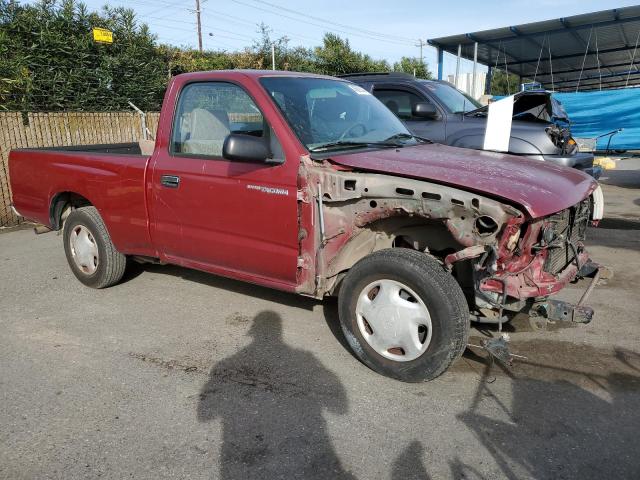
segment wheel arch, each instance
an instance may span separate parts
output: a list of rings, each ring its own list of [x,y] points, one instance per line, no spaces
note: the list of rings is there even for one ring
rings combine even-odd
[[[96,205],[83,195],[72,191],[64,191],[54,194],[51,198],[49,209],[49,220],[52,230],[59,230],[63,227],[64,221],[72,209]]]
[[[388,248],[405,248],[428,253],[439,261],[443,262],[445,255],[459,250],[462,246],[447,227],[444,221],[423,219],[419,219],[406,215],[382,219],[372,222],[359,229],[357,233],[351,237],[328,263],[326,274],[326,292],[333,295],[339,290],[341,281],[349,270],[359,261],[374,252]]]

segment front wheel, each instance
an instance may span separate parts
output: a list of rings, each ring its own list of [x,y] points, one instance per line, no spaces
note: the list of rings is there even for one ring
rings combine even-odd
[[[64,223],[63,237],[65,253],[69,264],[75,276],[84,284],[90,287],[99,289],[113,285],[122,279],[126,265],[126,257],[115,249],[103,220],[95,207],[91,206],[73,210]]]
[[[431,256],[414,250],[397,248],[378,251],[357,262],[346,275],[339,292],[339,314],[342,329],[349,344],[356,356],[365,364],[377,372],[402,381],[415,382],[431,380],[443,373],[465,350],[469,332],[469,311],[463,292],[453,277]]]

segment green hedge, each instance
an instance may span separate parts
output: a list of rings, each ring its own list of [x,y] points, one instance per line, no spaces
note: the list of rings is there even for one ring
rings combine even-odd
[[[147,111],[159,109],[168,79],[175,74],[192,71],[241,68],[271,68],[271,43],[276,45],[277,69],[317,72],[331,75],[367,71],[390,71],[392,67],[384,60],[376,60],[351,48],[348,41],[330,33],[325,34],[322,45],[314,48],[290,47],[287,37],[272,39],[266,26],[262,25],[259,38],[250,46],[236,52],[218,51],[201,52],[159,44],[146,25],[138,22],[131,9],[105,7],[99,12],[89,11],[85,5],[74,0],[41,0],[37,3],[24,5],[12,0],[0,0],[0,109],[27,111],[54,111],[63,110],[108,111],[128,109],[128,100]],[[394,65],[392,69],[430,78],[427,68],[416,59],[406,57]],[[113,31],[114,43],[102,44],[93,41],[92,30],[95,26]]]

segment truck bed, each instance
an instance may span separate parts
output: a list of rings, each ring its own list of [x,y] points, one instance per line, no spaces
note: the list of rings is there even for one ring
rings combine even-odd
[[[142,255],[153,254],[148,229],[148,216],[145,191],[147,167],[150,157],[141,154],[139,143],[85,145],[11,150],[9,157],[9,167],[13,193],[13,204],[21,215],[51,227],[53,213],[59,200],[70,194],[81,197],[99,209],[117,249]]]
[[[97,153],[129,155],[142,155],[141,149],[138,142],[133,142],[129,143],[99,144],[69,146],[47,147],[20,149],[15,149],[17,150],[57,151],[60,152],[78,152]]]

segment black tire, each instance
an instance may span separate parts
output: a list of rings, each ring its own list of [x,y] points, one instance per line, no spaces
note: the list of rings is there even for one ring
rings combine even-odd
[[[433,257],[419,251],[399,248],[378,251],[362,259],[351,268],[343,280],[339,293],[339,314],[341,326],[347,341],[356,356],[366,365],[380,374],[406,382],[419,382],[431,380],[442,374],[464,351],[468,340],[470,321],[468,306],[463,293],[457,282]],[[390,280],[402,283],[418,295],[426,307],[431,318],[431,339],[425,351],[415,359],[404,361],[392,360],[381,355],[366,341],[358,326],[356,308],[359,296],[368,285],[379,280]]]
[[[76,278],[85,285],[94,288],[99,289],[111,286],[120,281],[124,274],[126,265],[126,257],[115,249],[103,220],[95,207],[89,206],[73,210],[64,223],[63,240],[66,257],[70,267]],[[70,240],[72,233],[84,227],[89,231],[89,239],[97,248],[97,260],[94,264],[95,271],[88,273],[76,262]]]

